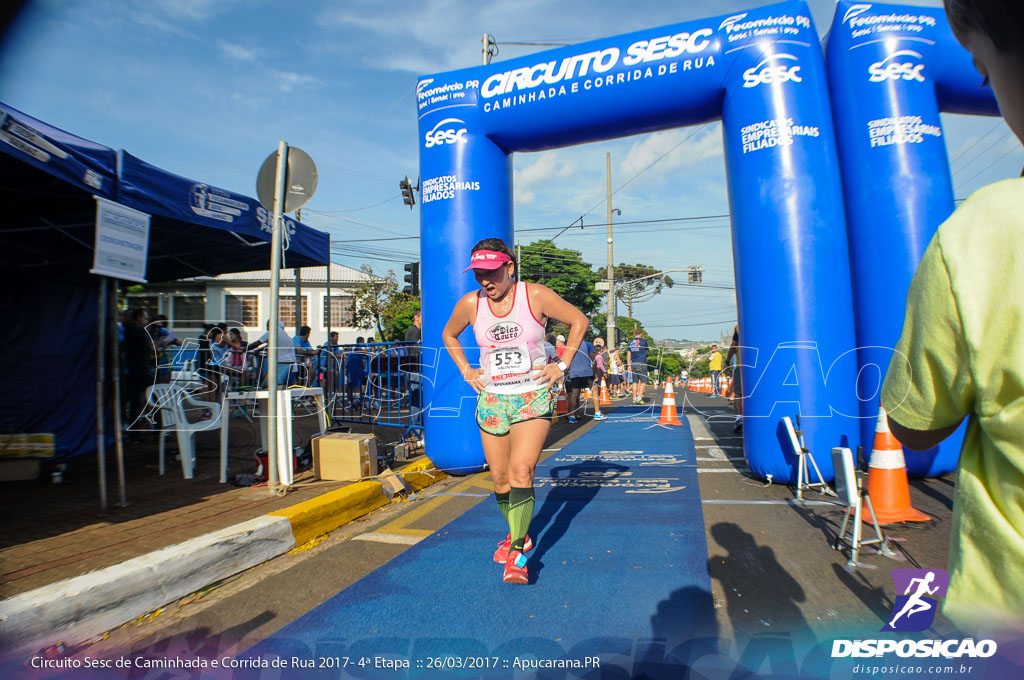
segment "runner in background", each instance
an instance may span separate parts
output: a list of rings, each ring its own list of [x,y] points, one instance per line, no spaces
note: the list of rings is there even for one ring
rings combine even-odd
[[[476,416],[485,455],[494,484],[496,501],[510,528],[507,538],[499,543],[493,560],[504,563],[503,581],[520,585],[528,582],[525,553],[532,546],[527,533],[534,509],[534,472],[551,425],[552,386],[565,375],[590,324],[584,314],[543,285],[516,282],[517,264],[512,250],[501,239],[483,239],[473,247],[467,272],[472,269],[480,289],[464,295],[457,303],[441,336],[445,345],[464,378],[479,395]],[[570,326],[569,337],[557,363],[548,363],[543,340],[548,317]],[[457,337],[472,325],[480,353],[480,367],[471,366]]]
[[[740,349],[738,323],[734,328],[732,339],[726,357],[726,363],[730,369],[732,377],[731,391],[732,395],[732,404],[736,413],[736,418],[734,422],[733,431],[738,433],[742,428],[742,385],[740,365]]]

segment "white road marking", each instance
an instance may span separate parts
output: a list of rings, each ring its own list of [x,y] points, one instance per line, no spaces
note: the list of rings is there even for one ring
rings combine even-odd
[[[740,473],[742,474],[751,472],[750,470],[745,468],[741,469],[729,468],[698,468],[697,471],[699,473]]]
[[[812,505],[822,505],[841,506],[844,504],[832,501],[810,500],[806,501],[786,500],[737,500],[715,499],[709,499],[707,500],[702,500],[702,504],[720,504],[727,505],[731,504],[740,505],[785,505],[789,506]]]
[[[368,533],[359,535],[353,537],[353,540],[359,540],[392,544],[410,545],[414,545],[423,540],[423,537],[419,537],[395,534],[379,533]]]

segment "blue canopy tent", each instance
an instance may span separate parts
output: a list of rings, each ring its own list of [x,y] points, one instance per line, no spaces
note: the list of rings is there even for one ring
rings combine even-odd
[[[96,393],[99,293],[99,279],[89,272],[92,265],[97,195],[152,215],[146,277],[150,282],[265,268],[270,262],[269,218],[256,200],[169,173],[128,154],[85,140],[0,103],[0,197],[5,208],[0,214],[0,282],[7,290],[0,297],[0,321],[7,330],[0,365],[4,380],[0,386],[0,456],[7,433],[54,433],[57,457],[65,458],[97,451]],[[289,219],[286,261],[288,267],[323,265],[329,262],[329,235]]]

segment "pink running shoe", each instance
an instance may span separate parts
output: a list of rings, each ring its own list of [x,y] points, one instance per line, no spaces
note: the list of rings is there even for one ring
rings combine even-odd
[[[511,550],[505,565],[503,579],[504,583],[523,585],[528,584],[528,574],[526,566],[527,560],[526,556],[521,552],[517,550]]]
[[[493,556],[494,563],[505,564],[511,547],[510,533],[504,540],[498,543],[497,548]],[[523,552],[529,552],[533,547],[533,542],[528,534],[525,539],[524,549]]]

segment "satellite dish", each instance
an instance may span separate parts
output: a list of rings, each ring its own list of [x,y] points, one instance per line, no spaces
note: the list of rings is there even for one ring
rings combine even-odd
[[[313,196],[317,187],[318,175],[315,163],[307,153],[296,147],[287,147],[287,172],[285,201],[281,213],[289,213],[304,206]],[[260,202],[268,211],[273,211],[278,153],[274,150],[264,162],[257,177],[257,195]]]

